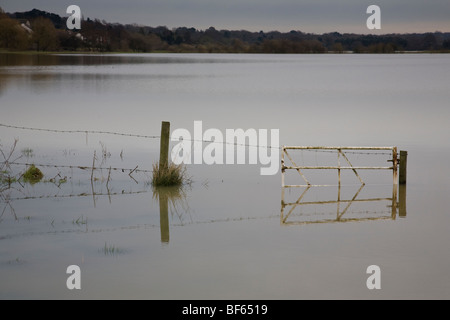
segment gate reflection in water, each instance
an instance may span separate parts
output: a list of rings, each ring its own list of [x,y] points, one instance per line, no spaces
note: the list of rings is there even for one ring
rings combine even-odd
[[[299,189],[288,188],[289,192],[287,193],[286,188],[282,188],[280,221],[282,225],[301,225],[319,223],[346,222],[384,220],[395,220],[397,216],[404,218],[406,217],[406,185],[398,185],[394,184],[392,188],[392,195],[388,197],[361,197],[365,188],[368,192],[369,190],[365,185],[361,185],[354,193],[350,193],[350,197],[343,197],[343,189],[339,184],[337,187],[337,200],[329,200],[329,194],[335,192],[336,187],[313,187],[309,186]],[[289,196],[294,196],[295,200],[291,201],[286,199]],[[351,187],[345,187],[347,193]],[[375,192],[382,193],[383,190],[376,190]],[[311,200],[308,198],[315,198]]]

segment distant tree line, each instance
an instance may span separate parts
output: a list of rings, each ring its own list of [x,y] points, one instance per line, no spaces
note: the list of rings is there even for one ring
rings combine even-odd
[[[276,31],[268,32],[260,32],[217,30],[213,27],[205,30],[184,27],[169,29],[164,26],[155,27],[132,25],[126,25],[87,18],[82,21],[82,29],[73,31],[67,30],[65,17],[35,9],[27,12],[9,14],[4,12],[0,7],[0,48],[15,51],[29,50],[44,51],[138,52],[247,53],[324,53],[328,52],[341,53],[345,52],[364,53],[390,53],[406,51],[417,51],[450,52],[450,33],[437,32],[429,33],[376,35],[344,34],[335,32],[318,35],[294,31],[284,33]]]

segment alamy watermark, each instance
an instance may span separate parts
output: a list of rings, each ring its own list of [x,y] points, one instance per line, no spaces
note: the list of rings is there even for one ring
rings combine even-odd
[[[70,15],[66,21],[66,25],[69,30],[81,29],[81,24],[82,16],[80,7],[76,5],[71,5],[66,8],[66,13]],[[366,24],[367,28],[371,30],[377,29],[381,29],[381,8],[377,5],[371,5],[367,7],[366,13],[372,15],[367,19]]]
[[[366,281],[366,285],[369,290],[375,290],[373,289],[380,290],[381,288],[381,268],[376,265],[372,265],[367,267],[366,273],[370,275]]]
[[[66,9],[66,13],[70,15],[66,21],[66,25],[69,30],[80,29],[81,29],[81,22],[82,16],[80,7],[76,5],[71,5]]]
[[[367,28],[370,30],[377,29],[381,29],[381,10],[379,6],[375,5],[371,5],[367,8],[366,13],[372,15],[368,17],[368,18],[366,22]]]
[[[66,272],[70,276],[67,278],[66,285],[67,289],[72,290],[81,290],[81,268],[77,265],[72,265],[67,267]],[[372,290],[381,290],[381,268],[376,265],[371,265],[366,268],[366,273],[370,275],[367,279],[366,282],[367,289]],[[189,314],[187,309],[183,314]],[[263,310],[263,315],[266,310]]]
[[[203,132],[203,121],[194,121],[194,126],[193,135],[188,129],[180,128],[173,131],[171,137],[172,141],[179,142],[172,148],[171,157],[172,162],[176,164],[205,164],[209,165],[218,164],[261,164],[260,175],[273,175],[278,174],[280,163],[279,129],[270,129],[270,145],[269,142],[269,129],[248,129],[245,131],[242,129],[226,129],[224,134],[219,129],[211,128]]]
[[[66,272],[66,273],[71,275],[67,278],[66,284],[68,290],[81,290],[81,270],[79,266],[75,265],[71,265],[67,267]]]

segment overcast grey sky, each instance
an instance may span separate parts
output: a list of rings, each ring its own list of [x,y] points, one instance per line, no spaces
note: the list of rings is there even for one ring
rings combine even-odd
[[[103,19],[109,22],[136,23],[151,26],[166,26],[170,28],[184,26],[203,30],[211,26],[220,29],[259,31],[270,31],[274,30],[283,31],[297,30],[314,33],[334,32],[377,33],[403,33],[440,31],[445,32],[450,32],[450,0],[382,0],[376,1],[366,0],[180,0],[35,0],[0,0],[0,6],[7,12],[27,11],[35,8],[67,16],[66,9],[70,4],[79,5],[84,17]],[[367,30],[366,21],[369,16],[366,12],[367,7],[372,4],[380,6],[381,10],[381,31]]]

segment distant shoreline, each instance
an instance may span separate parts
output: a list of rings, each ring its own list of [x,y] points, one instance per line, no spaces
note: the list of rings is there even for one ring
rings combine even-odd
[[[175,52],[169,51],[138,52],[126,52],[122,51],[112,52],[90,51],[38,51],[34,50],[16,51],[11,51],[0,49],[0,54],[30,55],[55,55],[70,54],[77,55],[75,54],[84,55],[103,55],[126,54],[132,55],[147,54],[203,54],[208,55],[212,54],[237,55],[272,55],[270,54],[279,55],[325,55],[329,54],[336,55],[385,55],[389,54],[392,55],[415,54],[450,54],[450,50],[440,50],[432,51],[428,50],[420,51],[400,51],[389,53],[376,53],[368,52],[356,53],[352,51],[338,52],[329,51],[321,53],[253,53],[231,52],[216,52],[208,53],[204,52],[180,51]]]
[[[82,54],[125,53],[196,53],[241,54],[328,54],[364,53],[373,54],[450,53],[450,32],[439,32],[396,34],[360,34],[331,32],[319,34],[308,33],[297,30],[286,32],[273,31],[267,32],[255,32],[244,30],[220,30],[213,27],[203,30],[187,27],[169,28],[165,26],[155,27],[131,24],[110,23],[96,19],[83,19],[80,25],[81,29],[68,30],[66,17],[36,9],[27,12],[5,13],[0,7],[0,51],[42,53],[78,53]]]

